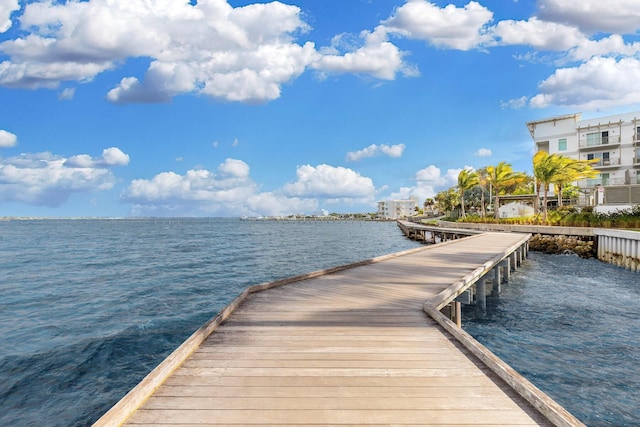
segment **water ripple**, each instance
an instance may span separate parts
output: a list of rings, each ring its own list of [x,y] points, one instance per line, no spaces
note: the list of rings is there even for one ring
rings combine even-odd
[[[480,313],[470,306],[464,309],[464,329],[589,426],[623,426],[640,425],[640,372],[637,368],[640,340],[640,276],[636,273],[593,260],[584,260],[576,257],[543,255],[534,252],[523,266],[502,289],[502,296],[487,300],[487,313]]]
[[[353,222],[244,222],[234,219],[130,219],[126,220],[61,220],[0,222],[0,268],[3,273],[0,283],[0,425],[39,426],[45,419],[48,426],[86,426],[96,420],[196,329],[218,312],[247,286],[407,249],[419,245],[404,238],[395,223]]]

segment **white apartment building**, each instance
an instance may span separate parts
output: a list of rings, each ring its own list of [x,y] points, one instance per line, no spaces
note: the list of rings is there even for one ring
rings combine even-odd
[[[535,144],[536,151],[542,150],[552,154],[557,154],[580,160],[598,160],[592,166],[601,173],[597,178],[579,181],[577,185],[582,190],[580,204],[588,205],[605,204],[640,203],[640,111],[616,115],[583,120],[580,113],[527,122],[527,126]]]
[[[379,218],[390,219],[396,219],[408,217],[414,215],[418,206],[418,199],[414,197],[401,200],[394,200],[378,201],[378,210],[377,214]]]

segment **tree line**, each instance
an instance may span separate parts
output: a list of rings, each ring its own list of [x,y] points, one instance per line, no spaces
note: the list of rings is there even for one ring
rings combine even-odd
[[[457,186],[452,187],[436,194],[435,198],[427,198],[424,204],[426,209],[432,209],[437,207],[440,212],[450,212],[460,207],[460,216],[464,218],[467,214],[467,208],[471,208],[483,218],[487,215],[488,207],[492,206],[494,218],[499,218],[500,197],[508,195],[523,195],[530,194],[539,195],[542,190],[543,199],[541,205],[542,209],[543,221],[547,220],[547,204],[550,190],[552,185],[558,198],[558,207],[562,206],[564,197],[575,198],[578,194],[578,189],[573,183],[580,180],[595,177],[600,173],[591,166],[599,160],[578,160],[557,154],[550,154],[544,151],[539,151],[532,157],[533,175],[529,175],[525,172],[514,171],[512,165],[506,162],[501,162],[494,166],[487,166],[477,170],[469,169],[464,169],[459,173]]]

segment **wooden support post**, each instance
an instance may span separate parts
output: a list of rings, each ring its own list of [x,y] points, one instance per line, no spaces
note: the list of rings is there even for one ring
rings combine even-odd
[[[486,311],[486,282],[483,278],[476,283],[476,301],[477,307],[484,311],[485,309]]]
[[[501,285],[502,281],[501,274],[501,269],[500,265],[496,265],[494,268],[494,277],[491,296],[499,296],[501,293]]]
[[[507,283],[510,279],[511,270],[510,261],[511,261],[510,257],[506,257],[501,263],[501,264],[504,268],[504,279]]]
[[[462,318],[461,309],[461,303],[456,301],[453,302],[455,309],[455,322],[458,327],[461,328],[461,316]]]

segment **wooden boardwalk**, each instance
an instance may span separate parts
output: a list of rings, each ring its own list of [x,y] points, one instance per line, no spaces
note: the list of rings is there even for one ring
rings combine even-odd
[[[155,425],[315,426],[534,425],[553,425],[550,421],[525,400],[425,312],[424,302],[445,298],[454,283],[459,285],[503,258],[524,240],[521,234],[486,233],[435,246],[425,247],[333,272],[323,272],[293,283],[243,295],[224,316],[228,318],[198,332],[202,337],[186,344],[153,372],[94,425],[120,425],[124,419],[129,426]],[[143,405],[129,416],[143,400]]]

